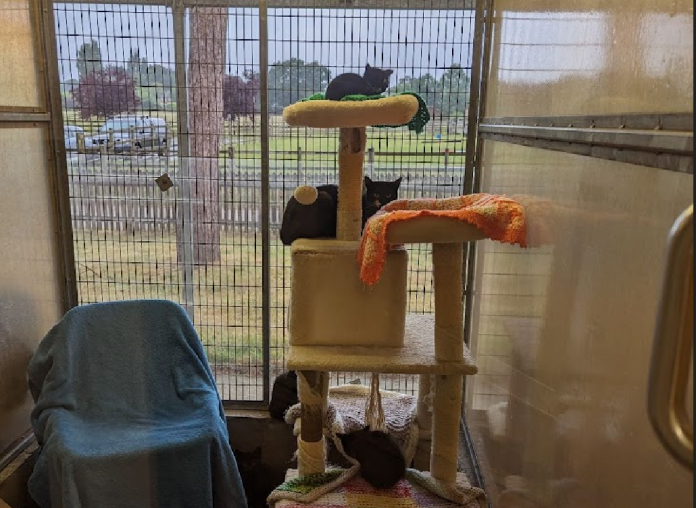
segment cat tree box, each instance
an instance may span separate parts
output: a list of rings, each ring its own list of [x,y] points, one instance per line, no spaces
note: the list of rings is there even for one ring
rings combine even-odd
[[[403,347],[407,300],[407,251],[402,247],[389,251],[380,282],[371,287],[364,286],[360,279],[357,257],[360,242],[352,241],[299,239],[292,244],[292,279],[289,321],[289,334],[291,345]]]

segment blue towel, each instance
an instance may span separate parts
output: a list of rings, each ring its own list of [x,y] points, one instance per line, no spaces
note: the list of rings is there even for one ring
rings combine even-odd
[[[179,305],[165,300],[143,300],[84,305],[70,310],[42,341],[28,366],[29,388],[36,404],[32,414],[32,425],[40,446],[38,459],[29,483],[29,493],[41,507],[66,508],[137,508],[141,507],[182,508],[246,508],[246,501],[236,462],[229,444],[224,412],[203,347],[188,317]]]

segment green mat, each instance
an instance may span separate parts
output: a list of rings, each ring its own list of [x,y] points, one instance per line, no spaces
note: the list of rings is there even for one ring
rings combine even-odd
[[[419,104],[419,108],[417,112],[409,122],[399,125],[377,125],[374,127],[387,128],[396,128],[405,126],[419,134],[423,131],[425,126],[430,120],[430,113],[423,99],[417,93],[411,92],[403,92],[395,95],[411,95],[417,98]],[[341,99],[341,101],[362,101],[386,98],[386,96],[382,95],[367,96],[363,95],[349,95]],[[301,100],[301,102],[316,100],[326,100],[324,94],[320,92]]]

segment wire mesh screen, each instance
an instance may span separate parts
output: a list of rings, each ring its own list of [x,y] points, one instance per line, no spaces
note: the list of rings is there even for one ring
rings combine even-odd
[[[424,98],[433,118],[419,136],[405,128],[368,128],[365,174],[377,181],[402,179],[398,197],[444,197],[461,194],[464,176],[465,136],[474,27],[474,10],[463,10],[461,2],[438,2],[438,10],[425,0],[400,2],[400,8],[343,9],[327,7],[326,0],[300,8],[272,7],[268,9],[268,40],[260,40],[258,7],[205,7],[190,3],[180,12],[164,6],[125,4],[54,4],[80,303],[129,298],[169,298],[186,307],[205,345],[222,398],[227,401],[264,402],[271,381],[284,367],[286,348],[286,311],[289,301],[290,255],[277,236],[285,204],[298,184],[337,183],[337,130],[291,128],[282,121],[282,107],[324,90],[331,79],[343,72],[362,72],[366,64],[393,70],[388,94],[414,90]],[[410,248],[408,312],[432,312],[431,258],[427,247]],[[268,101],[268,202],[263,204],[262,185],[262,101]],[[409,377],[391,376],[382,380],[386,388],[413,393],[417,385]],[[334,382],[352,380],[356,374],[336,374]],[[268,69],[261,69],[261,53],[267,52]],[[268,266],[263,267],[263,249],[270,250]],[[262,73],[266,73],[268,89],[260,89]],[[268,207],[270,220],[263,222],[264,206]],[[264,324],[270,325],[270,336],[264,338]],[[264,288],[264,269],[270,282]]]

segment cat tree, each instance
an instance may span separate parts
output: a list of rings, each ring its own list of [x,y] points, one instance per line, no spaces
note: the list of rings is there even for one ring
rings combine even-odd
[[[298,387],[301,410],[301,425],[298,440],[298,468],[300,477],[325,471],[324,417],[327,405],[328,373],[332,371],[407,374],[419,374],[417,421],[424,439],[421,446],[426,453],[417,455],[416,468],[430,470],[429,476],[441,485],[454,486],[458,479],[457,466],[459,425],[462,409],[463,376],[476,374],[477,367],[463,341],[462,275],[463,243],[488,237],[508,242],[500,227],[486,230],[485,223],[492,216],[509,217],[492,209],[498,205],[483,194],[481,210],[463,218],[457,214],[466,197],[446,200],[407,200],[390,204],[414,206],[391,224],[384,220],[392,211],[368,222],[361,242],[363,164],[367,126],[399,126],[408,123],[419,111],[420,99],[412,94],[355,102],[318,100],[303,101],[284,108],[283,117],[290,126],[339,129],[339,196],[336,239],[302,239],[294,241],[291,248],[292,274],[289,325],[290,346],[287,367],[298,372]],[[432,243],[433,275],[435,303],[434,315],[407,315],[407,253],[403,245],[411,243]],[[379,257],[378,270],[365,271],[365,257]],[[375,245],[384,250],[376,254]]]
[[[477,369],[463,342],[462,275],[462,242],[483,238],[483,234],[474,226],[451,220],[428,217],[398,224],[390,230],[388,241],[393,244],[433,243],[435,316],[406,316],[407,253],[403,247],[390,250],[379,282],[368,288],[360,281],[359,266],[356,261],[361,237],[363,165],[367,125],[396,126],[406,124],[418,112],[419,102],[414,95],[399,96],[359,102],[314,101],[300,102],[285,108],[283,115],[288,125],[318,128],[339,128],[339,197],[336,240],[298,240],[292,244],[292,290],[289,327],[290,343],[288,367],[297,371],[302,417],[301,433],[298,439],[300,475],[323,472],[325,467],[323,421],[330,371],[420,374],[419,425],[428,435],[432,427],[431,475],[445,482],[455,482],[457,470],[457,444],[462,401],[462,376],[475,374]],[[424,406],[434,387],[433,411]]]

